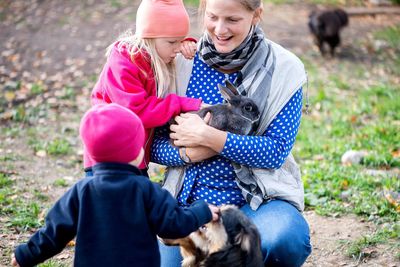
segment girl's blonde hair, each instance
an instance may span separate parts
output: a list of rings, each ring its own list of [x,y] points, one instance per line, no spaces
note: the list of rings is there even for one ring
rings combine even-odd
[[[123,46],[127,48],[132,61],[134,62],[135,55],[141,53],[145,51],[150,56],[151,66],[154,73],[156,84],[158,97],[163,97],[173,88],[175,88],[175,65],[174,61],[168,64],[165,63],[158,54],[156,50],[154,38],[141,38],[134,34],[130,31],[127,31],[118,38],[116,42],[119,42],[117,46],[118,50],[122,50]],[[108,57],[115,43],[112,43],[107,49],[106,56]],[[144,73],[142,74],[149,75],[144,70],[140,70]]]

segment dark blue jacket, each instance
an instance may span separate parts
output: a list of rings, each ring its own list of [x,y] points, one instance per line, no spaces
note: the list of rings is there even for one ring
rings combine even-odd
[[[46,225],[33,235],[28,242],[17,247],[15,251],[16,258],[21,267],[32,266],[44,261],[63,250],[67,243],[76,236],[75,259],[74,266],[96,267],[101,266],[160,266],[160,258],[156,234],[164,238],[178,238],[186,236],[197,228],[211,220],[212,214],[205,202],[196,202],[188,208],[182,208],[178,206],[176,200],[165,190],[161,189],[159,185],[153,183],[147,178],[139,175],[139,170],[131,165],[112,163],[100,163],[93,167],[94,176],[83,179],[77,183],[52,207],[46,218]]]

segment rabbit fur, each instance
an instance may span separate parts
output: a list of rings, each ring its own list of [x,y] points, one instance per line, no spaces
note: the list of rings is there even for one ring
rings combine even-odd
[[[218,85],[220,91],[227,103],[218,104],[203,108],[196,113],[203,119],[207,113],[211,113],[211,118],[208,124],[217,129],[241,135],[249,135],[256,129],[260,116],[260,112],[253,100],[248,97],[240,95],[234,85],[226,79],[226,86],[219,84]]]

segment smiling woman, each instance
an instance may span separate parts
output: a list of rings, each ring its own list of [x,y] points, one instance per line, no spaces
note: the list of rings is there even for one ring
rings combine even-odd
[[[219,53],[228,53],[240,46],[249,35],[251,27],[259,22],[262,9],[260,6],[254,10],[250,9],[244,9],[243,6],[239,5],[234,1],[228,1],[224,2],[216,0],[207,1],[207,8],[205,9],[204,24],[211,40]]]
[[[195,114],[182,114],[175,118],[176,123],[170,126],[170,135],[166,129],[157,131],[151,152],[152,160],[169,168],[166,174],[164,185],[177,199],[180,205],[185,206],[200,199],[216,205],[227,204],[237,205],[256,225],[261,235],[261,244],[264,261],[267,266],[301,266],[311,252],[308,225],[301,213],[304,208],[303,187],[299,169],[291,153],[300,123],[302,100],[302,86],[307,80],[303,64],[297,57],[279,45],[265,38],[263,30],[259,27],[263,6],[261,0],[201,0],[201,10],[205,31],[198,43],[198,50],[192,62],[177,55],[177,91],[179,95],[202,99],[207,104],[218,104],[224,101],[218,89],[218,85],[230,82],[237,88],[238,93],[251,98],[260,109],[260,120],[254,135],[250,136],[233,133],[213,128]],[[162,266],[180,266],[179,249],[161,246]],[[169,138],[173,139],[173,147]]]

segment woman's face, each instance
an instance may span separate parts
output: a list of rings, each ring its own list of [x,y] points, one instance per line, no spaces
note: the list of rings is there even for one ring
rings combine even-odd
[[[178,37],[176,38],[155,38],[155,47],[158,54],[165,63],[167,64],[173,61],[173,60],[176,56],[177,52],[178,54],[180,50],[181,41],[185,38],[183,37]]]
[[[217,51],[221,53],[227,53],[232,51],[242,43],[249,33],[251,26],[257,24],[259,21],[259,17],[261,13],[261,7],[255,11],[249,11],[237,0],[207,0],[206,3],[204,21],[206,29],[210,36],[214,44]]]

